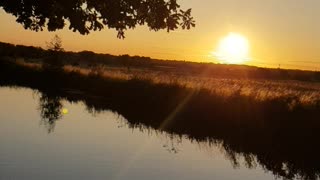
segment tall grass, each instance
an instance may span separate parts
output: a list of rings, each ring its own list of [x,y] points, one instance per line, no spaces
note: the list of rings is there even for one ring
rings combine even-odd
[[[297,105],[310,106],[320,106],[320,83],[314,82],[313,83],[300,81],[288,80],[262,80],[240,79],[209,78],[207,77],[182,75],[178,73],[170,73],[159,71],[154,71],[150,70],[133,68],[129,70],[125,68],[110,68],[101,66],[90,68],[80,68],[71,66],[67,66],[63,68],[67,72],[75,72],[87,76],[93,76],[108,79],[115,79],[129,81],[135,80],[138,81],[145,81],[154,84],[163,84],[171,86],[178,86],[182,88],[197,90],[205,90],[215,95],[221,96],[226,98],[234,96],[240,96],[253,98],[257,101],[265,101],[282,99],[283,101],[287,101],[288,107],[292,109]]]

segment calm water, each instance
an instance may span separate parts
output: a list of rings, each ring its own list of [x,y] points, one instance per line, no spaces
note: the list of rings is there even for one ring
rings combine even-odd
[[[257,163],[251,167],[242,162],[237,165],[232,162],[226,152],[219,144],[211,144],[204,142],[195,142],[184,136],[180,137],[144,127],[132,127],[124,117],[116,112],[107,110],[98,113],[88,108],[82,103],[71,103],[65,100],[59,100],[59,103],[49,101],[40,93],[29,89],[0,87],[0,179],[105,179],[185,179],[274,179],[273,174],[265,170]],[[53,106],[57,109],[55,113],[47,109]],[[239,157],[240,161],[244,158]]]

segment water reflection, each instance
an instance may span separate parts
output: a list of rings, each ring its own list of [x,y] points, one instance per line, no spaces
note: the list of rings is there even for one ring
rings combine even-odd
[[[42,122],[47,129],[48,133],[49,133],[53,132],[55,125],[56,121],[60,119],[62,115],[62,106],[63,108],[61,101],[62,101],[60,97],[55,96],[43,93],[41,93],[39,100],[40,112],[40,116],[42,120]]]
[[[57,76],[41,76],[31,73],[30,78],[26,76],[18,76],[14,78],[0,79],[0,84],[7,86],[11,85],[31,88],[40,92],[40,114],[49,133],[53,131],[55,123],[61,116],[61,99],[74,103],[83,102],[90,114],[95,115],[106,110],[117,112],[124,117],[129,128],[138,129],[145,132],[151,129],[169,134],[175,137],[184,137],[198,144],[206,144],[210,147],[219,146],[236,169],[242,164],[249,168],[255,168],[258,163],[265,170],[273,173],[275,177],[280,177],[286,179],[316,179],[320,178],[320,130],[320,105],[308,108],[298,108],[294,111],[288,110],[286,101],[273,101],[250,104],[250,99],[236,96],[226,100],[215,96],[210,96],[207,92],[199,91],[191,93],[179,88],[157,85],[153,86],[142,82],[109,82],[89,78],[80,80],[75,77],[62,75],[63,81]],[[179,143],[174,144],[170,142],[162,146],[173,154],[179,153]],[[184,106],[179,107],[182,101]],[[165,121],[170,118],[170,123]]]
[[[140,130],[142,132],[148,133],[153,130],[168,133],[169,141],[163,144],[163,148],[169,152],[175,154],[180,152],[179,146],[182,137],[188,138],[195,143],[200,144],[206,144],[207,148],[220,147],[227,159],[229,159],[235,169],[242,165],[248,168],[256,168],[257,164],[261,165],[265,170],[270,171],[277,177],[288,179],[302,178],[303,179],[318,179],[320,170],[320,148],[318,138],[320,134],[317,129],[318,125],[313,119],[305,119],[309,124],[301,124],[302,122],[294,118],[270,120],[261,124],[261,122],[252,122],[249,124],[245,119],[241,122],[228,121],[220,119],[212,119],[209,121],[199,115],[194,121],[190,119],[194,113],[200,113],[194,109],[186,109],[181,113],[166,127],[161,126],[161,118],[152,111],[142,112],[136,109],[129,109],[125,106],[118,106],[109,102],[102,98],[74,94],[67,91],[65,91],[58,95],[49,95],[45,92],[41,93],[40,98],[40,114],[49,133],[53,131],[56,121],[61,118],[62,100],[67,100],[71,102],[83,102],[86,106],[87,111],[94,116],[106,110],[113,109],[112,106],[117,107],[117,111],[123,114],[127,119],[125,123],[127,127]],[[120,127],[124,126],[120,122]],[[145,116],[146,112],[148,116]]]

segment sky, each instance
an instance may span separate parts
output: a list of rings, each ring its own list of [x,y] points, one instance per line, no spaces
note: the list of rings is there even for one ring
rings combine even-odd
[[[107,53],[116,55],[127,54],[131,55],[148,56],[159,59],[181,60],[201,62],[208,62],[219,63],[219,60],[212,56],[212,52],[216,50],[221,39],[226,36],[231,32],[240,34],[248,39],[250,47],[250,60],[245,64],[266,67],[276,67],[297,69],[320,70],[320,25],[319,21],[320,13],[320,0],[314,0],[200,0],[177,0],[183,9],[192,8],[193,16],[196,21],[196,27],[190,30],[179,30],[168,33],[165,30],[156,32],[150,30],[145,26],[141,26],[126,32],[126,38],[123,40],[117,38],[117,31],[110,29],[105,29],[101,31],[93,32],[85,36],[69,31],[67,25],[64,30],[60,30],[55,32],[33,32],[29,30],[25,30],[21,25],[15,22],[15,17],[6,13],[0,7],[0,20],[1,24],[0,33],[0,41],[10,43],[37,46],[45,48],[47,42],[57,33],[62,39],[64,48],[68,51],[77,51],[88,50],[100,53]]]

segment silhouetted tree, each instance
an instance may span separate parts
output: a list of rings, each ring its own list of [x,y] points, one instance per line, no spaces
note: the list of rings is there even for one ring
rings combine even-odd
[[[58,29],[63,29],[65,25],[65,21],[69,21],[69,28],[75,32],[77,31],[82,34],[87,34],[91,31],[101,30],[105,26],[109,28],[116,29],[118,32],[118,38],[124,38],[124,31],[127,29],[132,29],[136,27],[136,25],[142,25],[146,24],[150,29],[157,31],[161,29],[167,29],[168,32],[176,29],[180,26],[184,29],[189,29],[195,26],[193,18],[191,15],[191,8],[185,11],[181,9],[179,4],[177,4],[176,0],[66,0],[1,0],[0,5],[6,12],[12,14],[17,17],[16,21],[24,26],[24,28],[36,31],[42,30],[47,26],[48,31],[54,31]]]
[[[62,47],[62,39],[57,35],[55,35],[51,41],[47,43],[47,47],[49,51],[64,51],[64,49]]]
[[[62,47],[62,42],[61,38],[57,35],[56,34],[50,42],[47,42],[48,53],[48,57],[45,58],[44,67],[47,68],[56,70],[60,70],[61,69],[63,65],[61,57],[61,53],[65,50]]]

